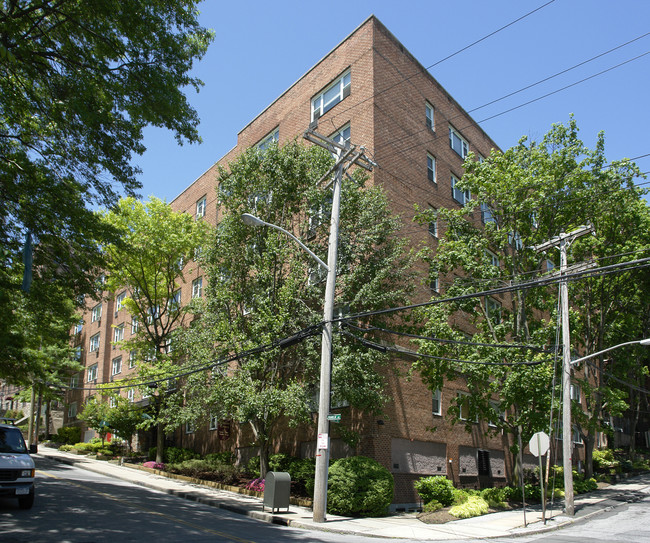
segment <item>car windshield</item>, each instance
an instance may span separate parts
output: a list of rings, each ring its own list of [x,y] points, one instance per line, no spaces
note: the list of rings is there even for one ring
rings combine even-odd
[[[0,428],[0,453],[13,453],[26,454],[27,451],[25,443],[21,433],[18,429],[8,428]]]

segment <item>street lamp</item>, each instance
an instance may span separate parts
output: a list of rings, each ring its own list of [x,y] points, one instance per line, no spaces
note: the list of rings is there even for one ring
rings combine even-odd
[[[591,354],[585,356],[571,361],[570,365],[575,365],[590,358],[598,356],[602,354],[621,347],[630,345],[637,344],[644,346],[650,346],[650,338],[646,339],[631,341],[619,344]]]
[[[313,522],[324,522],[326,514],[327,491],[329,460],[329,423],[328,418],[330,407],[332,356],[332,321],[334,309],[336,271],[341,187],[341,173],[340,168],[334,180],[331,219],[328,252],[328,264],[326,264],[297,238],[290,232],[281,227],[264,221],[253,215],[246,213],[242,214],[242,219],[245,224],[252,226],[267,226],[283,232],[299,244],[321,267],[327,271],[327,277],[324,301],[319,392],[319,404],[317,430],[315,481],[313,505]]]
[[[566,396],[563,401],[563,448],[565,489],[565,510],[568,515],[573,516],[574,512],[573,489],[573,476],[570,458],[570,446],[571,430],[569,426],[571,423],[571,402],[568,393],[569,384],[567,380],[563,386],[563,391]],[[565,375],[570,375],[571,367],[581,362],[621,347],[636,344],[646,346],[650,346],[650,338],[645,339],[625,342],[573,360],[568,364],[564,364],[565,368]],[[565,360],[571,357],[565,346],[566,352],[564,354]],[[566,492],[566,488],[570,488],[570,492]]]

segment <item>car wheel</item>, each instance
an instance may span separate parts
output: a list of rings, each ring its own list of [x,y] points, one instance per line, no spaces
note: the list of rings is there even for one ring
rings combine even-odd
[[[34,503],[34,499],[35,497],[34,493],[30,493],[29,495],[20,497],[18,499],[20,509],[31,509]]]

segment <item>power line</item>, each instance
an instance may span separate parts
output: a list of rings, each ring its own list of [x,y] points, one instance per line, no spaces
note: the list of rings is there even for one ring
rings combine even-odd
[[[429,70],[434,67],[457,55],[482,42],[498,33],[519,22],[556,1],[551,0],[512,21],[469,44],[426,67],[425,70]],[[399,81],[375,93],[369,97],[354,104],[338,113],[343,114],[352,109],[388,91],[422,73],[418,71],[409,76],[405,76]]]

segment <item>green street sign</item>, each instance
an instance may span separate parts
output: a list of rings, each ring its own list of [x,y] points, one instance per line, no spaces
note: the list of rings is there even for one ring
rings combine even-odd
[[[331,414],[327,415],[327,420],[331,422],[340,422],[341,420],[341,415],[340,413],[338,414]]]

